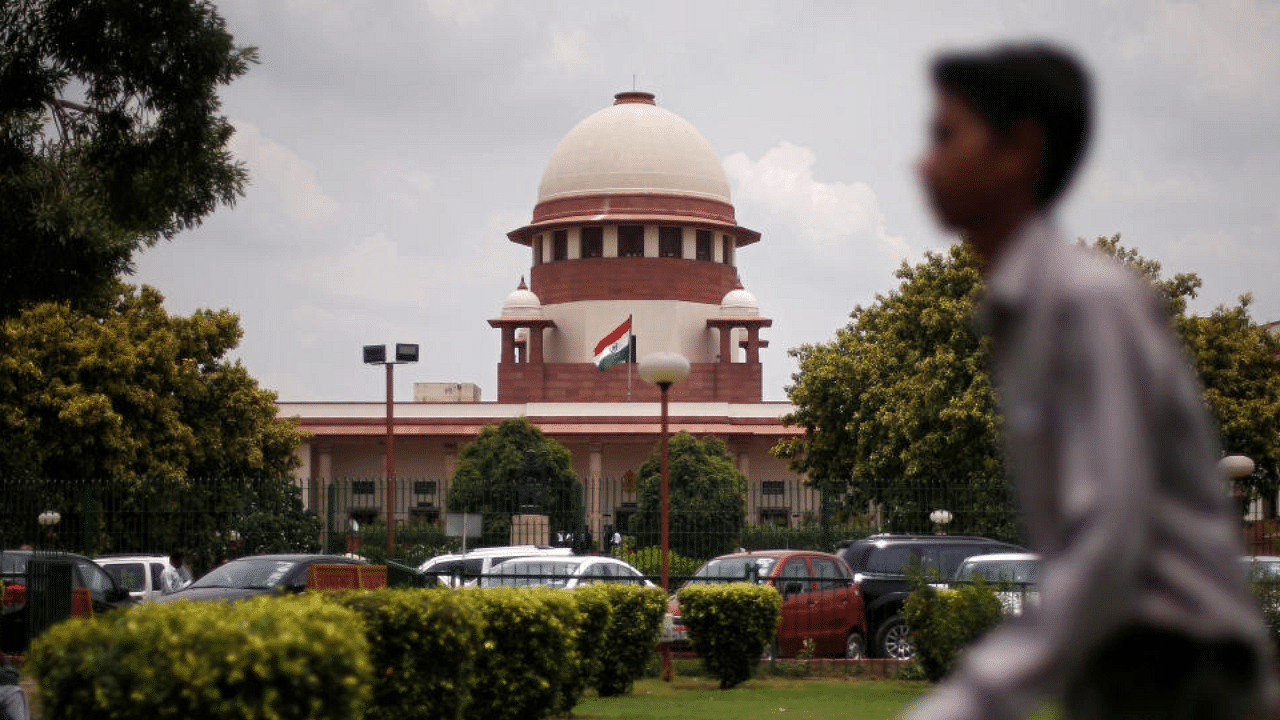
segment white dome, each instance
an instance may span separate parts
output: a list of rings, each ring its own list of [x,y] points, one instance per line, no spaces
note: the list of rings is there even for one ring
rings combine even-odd
[[[595,113],[578,124],[562,140],[546,166],[539,189],[538,202],[568,196],[607,193],[652,192],[680,195],[689,195],[730,202],[729,186],[719,158],[709,142],[687,121],[675,114],[653,104],[653,95],[631,92],[618,94],[616,104]]]
[[[756,299],[751,293],[739,287],[727,293],[721,301],[720,312],[721,316],[759,316],[759,311]]]
[[[527,289],[522,280],[520,287],[509,294],[503,304],[501,317],[542,317],[544,313],[540,300],[534,293]]]

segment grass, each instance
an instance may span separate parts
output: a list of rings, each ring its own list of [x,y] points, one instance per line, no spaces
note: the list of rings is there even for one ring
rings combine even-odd
[[[728,691],[719,691],[717,681],[704,678],[677,677],[671,684],[649,679],[638,681],[631,695],[612,698],[587,697],[574,710],[574,718],[615,718],[627,720],[684,720],[723,719],[746,720],[787,718],[796,720],[838,717],[854,720],[887,720],[897,717],[910,702],[928,690],[927,684],[892,681],[803,680],[784,678],[756,678]]]
[[[672,684],[650,679],[638,681],[631,695],[611,698],[586,697],[573,711],[574,720],[614,719],[627,720],[756,720],[784,718],[790,720],[845,718],[849,720],[889,720],[899,717],[907,706],[930,690],[930,685],[920,682],[823,679],[756,678],[730,690],[720,691],[715,681],[705,678],[677,677]],[[1054,720],[1057,716],[1052,711],[1044,710],[1033,717],[1037,720]]]

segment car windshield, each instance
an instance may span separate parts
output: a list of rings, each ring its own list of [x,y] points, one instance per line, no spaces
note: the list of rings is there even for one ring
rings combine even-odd
[[[962,564],[956,573],[955,579],[963,581],[972,580],[979,577],[988,582],[1038,583],[1037,564],[1035,560],[1009,560],[992,562],[969,562]]]
[[[239,559],[216,568],[192,584],[191,588],[215,588],[269,589],[279,585],[290,571],[298,565],[296,561],[273,559]]]
[[[131,592],[146,591],[146,569],[142,563],[118,563],[105,565],[102,568],[114,579],[119,586]]]
[[[743,556],[712,559],[702,566],[690,580],[689,585],[716,582],[737,582],[746,581],[753,576],[758,582],[768,577],[777,560],[773,557],[757,556]]]
[[[1245,557],[1242,561],[1251,577],[1257,578],[1276,579],[1280,579],[1280,560],[1249,557]]]
[[[486,586],[544,586],[562,588],[566,586],[571,578],[581,567],[581,563],[547,560],[528,560],[524,561],[510,561],[495,567],[482,583]]]

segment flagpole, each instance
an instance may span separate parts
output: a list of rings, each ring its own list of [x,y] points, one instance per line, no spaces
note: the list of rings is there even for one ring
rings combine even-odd
[[[628,321],[628,360],[627,364],[628,370],[628,402],[632,401],[632,365],[634,362],[633,351],[634,353],[634,346],[633,339],[634,327],[632,322],[633,316],[629,314]]]

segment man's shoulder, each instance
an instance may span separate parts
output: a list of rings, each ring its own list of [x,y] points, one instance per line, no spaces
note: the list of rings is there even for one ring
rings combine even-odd
[[[1154,288],[1138,274],[1104,253],[1080,244],[1065,244],[1053,255],[1054,261],[1044,268],[1047,289],[1052,288],[1054,292],[1049,293],[1058,303],[1096,311],[1128,311],[1149,309],[1155,298]]]

